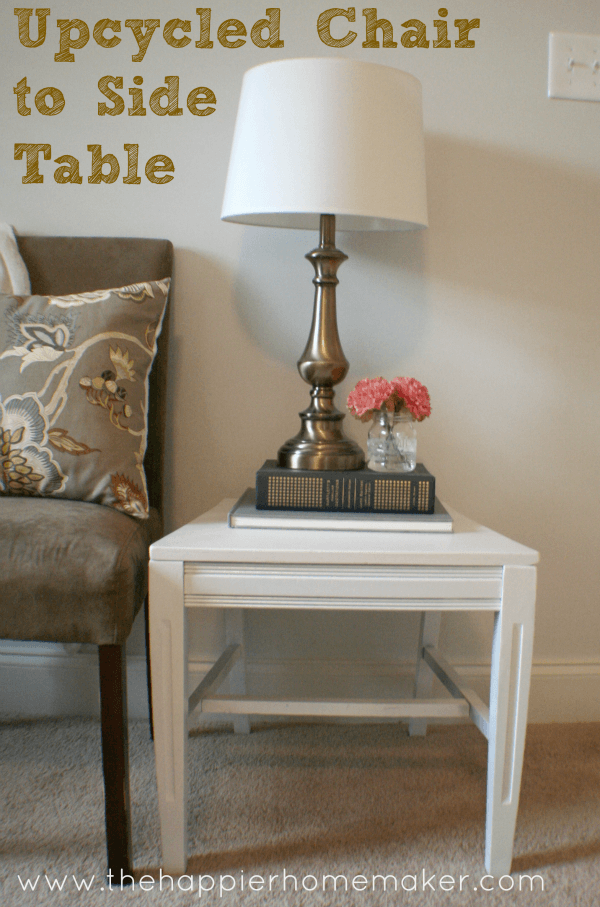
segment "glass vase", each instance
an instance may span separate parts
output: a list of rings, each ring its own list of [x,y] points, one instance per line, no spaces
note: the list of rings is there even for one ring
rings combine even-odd
[[[390,412],[386,410],[379,410],[374,413],[373,421],[368,434],[367,448],[368,460],[367,465],[370,469],[380,472],[409,472],[415,469],[417,450],[417,438],[415,421],[411,413],[404,407],[400,412]]]

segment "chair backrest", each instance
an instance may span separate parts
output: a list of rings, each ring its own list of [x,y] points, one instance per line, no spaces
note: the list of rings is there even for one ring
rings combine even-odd
[[[32,293],[40,295],[64,295],[118,287],[172,276],[173,248],[169,240],[136,238],[20,236],[17,240],[20,252],[29,272]],[[164,434],[167,408],[166,401],[166,383],[170,300],[158,344],[158,352],[150,376],[148,443],[144,461],[150,505],[163,515],[163,498]]]

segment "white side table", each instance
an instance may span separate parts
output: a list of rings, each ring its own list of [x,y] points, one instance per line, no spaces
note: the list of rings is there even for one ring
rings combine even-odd
[[[537,552],[455,514],[454,533],[419,533],[243,529],[227,527],[227,513],[236,501],[226,499],[216,508],[152,545],[150,567],[150,628],[155,748],[164,870],[173,873],[185,873],[187,857],[187,759],[188,713],[193,709],[238,715],[236,730],[247,729],[248,715],[341,716],[408,719],[411,734],[425,733],[428,719],[449,716],[471,717],[488,739],[488,764],[485,863],[488,872],[498,877],[510,871],[524,748],[532,652]],[[248,697],[244,692],[243,612],[250,608],[275,608],[420,611],[422,615],[414,699],[395,701],[267,700]],[[469,689],[437,650],[441,613],[454,610],[495,612],[489,708]],[[227,648],[193,694],[188,695],[186,611],[194,607],[227,609]],[[452,698],[428,699],[434,672],[451,692]],[[219,684],[230,671],[230,694],[224,697],[216,692]]]

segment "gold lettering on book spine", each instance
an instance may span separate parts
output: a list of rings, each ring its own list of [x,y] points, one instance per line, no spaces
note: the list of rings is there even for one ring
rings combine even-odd
[[[373,511],[409,512],[411,503],[411,484],[410,480],[387,479],[375,479],[373,483],[374,488],[373,507]]]
[[[269,507],[295,509],[317,509],[321,507],[323,483],[322,478],[317,477],[287,476],[268,476],[267,501]]]
[[[427,481],[419,481],[418,485],[417,502],[417,510],[420,512],[429,512],[430,508],[430,483]]]

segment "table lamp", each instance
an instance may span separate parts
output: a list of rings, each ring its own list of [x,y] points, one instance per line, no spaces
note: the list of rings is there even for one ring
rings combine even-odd
[[[338,334],[336,310],[337,269],[347,256],[335,247],[335,228],[342,231],[409,230],[427,226],[427,215],[421,93],[421,83],[411,75],[388,66],[340,58],[281,59],[247,70],[243,80],[222,211],[222,220],[252,225],[320,230],[320,245],[306,255],[315,268],[313,318],[308,341],[297,366],[303,379],[312,386],[310,407],[300,413],[301,431],[280,448],[277,459],[279,467],[315,470],[350,470],[364,467],[364,453],[342,430],[343,415],[334,406],[334,386],[346,376],[348,368]]]

